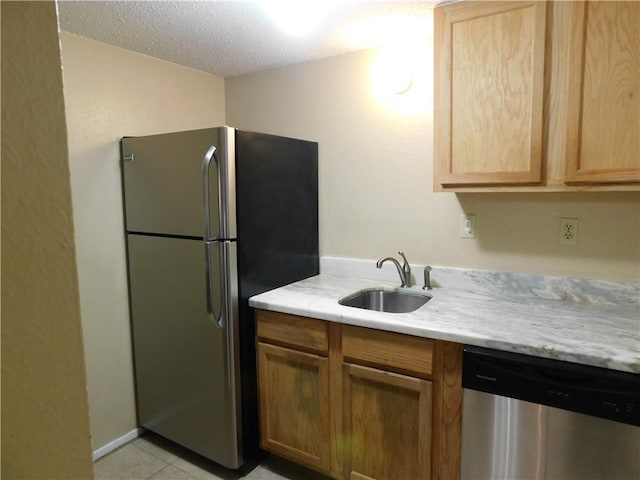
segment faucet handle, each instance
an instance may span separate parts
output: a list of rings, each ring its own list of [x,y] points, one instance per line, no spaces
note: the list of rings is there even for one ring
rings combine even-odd
[[[411,268],[409,263],[406,257],[402,251],[397,252],[402,258],[403,260],[402,271],[404,279],[403,280],[403,286],[410,287],[411,285]]]

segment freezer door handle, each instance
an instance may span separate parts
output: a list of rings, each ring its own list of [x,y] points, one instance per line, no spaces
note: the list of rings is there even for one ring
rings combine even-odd
[[[204,229],[203,233],[205,242],[213,237],[212,236],[210,210],[210,191],[209,172],[212,158],[216,163],[218,173],[217,178],[218,194],[219,198],[221,194],[221,185],[220,170],[218,165],[218,161],[216,153],[216,146],[212,145],[205,154],[202,165],[203,195],[203,223]],[[220,215],[218,215],[218,219],[220,219]],[[220,200],[217,204],[220,205]]]

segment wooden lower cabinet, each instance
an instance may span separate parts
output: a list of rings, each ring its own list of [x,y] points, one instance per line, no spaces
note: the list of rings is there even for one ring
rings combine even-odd
[[[369,479],[384,480],[406,479],[425,480],[431,478],[431,460],[430,456],[431,440],[432,384],[428,381],[372,368],[344,363],[343,376],[343,425],[342,438],[347,440],[344,445],[344,479],[363,480]]]
[[[395,333],[258,310],[257,319],[258,384],[260,399],[261,446],[266,450],[338,479],[352,480],[441,479],[459,479],[462,396],[461,377],[462,345]]]
[[[257,348],[260,395],[260,422],[262,447],[272,452],[319,471],[328,473],[330,467],[329,390],[328,359],[316,355],[259,342]]]

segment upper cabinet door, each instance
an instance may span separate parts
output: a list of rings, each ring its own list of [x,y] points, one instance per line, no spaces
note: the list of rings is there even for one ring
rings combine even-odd
[[[436,190],[448,185],[493,184],[537,184],[542,178],[543,105],[546,2],[465,2],[446,5],[435,9],[435,57],[436,61],[435,96],[435,178]]]
[[[574,4],[571,38],[570,76],[567,118],[567,162],[566,183],[640,182],[640,2],[634,1],[604,2],[578,2]]]

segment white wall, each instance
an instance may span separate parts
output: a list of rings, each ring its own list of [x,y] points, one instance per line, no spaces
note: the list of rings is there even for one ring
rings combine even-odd
[[[320,248],[323,255],[374,259],[403,250],[413,263],[639,282],[640,278],[640,194],[636,192],[610,193],[527,193],[473,194],[433,193],[433,101],[432,94],[433,72],[432,45],[427,44],[419,51],[414,64],[416,71],[412,88],[404,95],[375,93],[371,76],[378,52],[367,50],[226,80],[227,122],[236,127],[304,138],[319,141],[320,223]],[[579,242],[575,247],[558,244],[560,217],[579,217]],[[459,217],[462,212],[476,215],[477,239],[459,239]]]
[[[225,124],[224,80],[220,77],[162,61],[64,32],[61,36],[65,95],[68,129],[82,318],[84,333],[93,447],[97,449],[136,428],[126,270],[123,215],[119,154],[119,142],[122,137],[210,127]]]
[[[79,297],[73,229],[72,203],[56,6],[54,2],[2,2],[2,290],[2,478],[88,479],[93,477]]]

